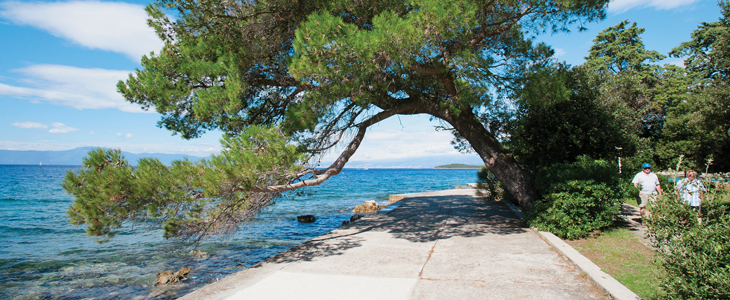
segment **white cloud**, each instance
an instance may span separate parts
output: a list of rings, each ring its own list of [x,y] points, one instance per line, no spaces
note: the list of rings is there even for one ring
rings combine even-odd
[[[162,48],[162,44],[153,29],[147,26],[147,15],[142,5],[117,2],[79,1],[70,2],[10,2],[0,3],[0,16],[18,24],[33,26],[47,31],[54,35],[71,41],[87,48],[105,50],[121,53],[138,62],[143,54],[147,54],[152,50],[158,51]]]
[[[186,151],[178,151],[180,146],[177,142],[157,142],[148,144],[126,143],[134,140],[121,139],[117,141],[75,142],[71,142],[66,139],[59,139],[41,142],[27,142],[0,140],[0,150],[34,150],[45,151],[50,150],[54,151],[63,150],[67,150],[80,147],[100,147],[114,149],[121,149],[124,151],[134,153],[159,153],[182,154],[191,155]],[[191,141],[183,141],[187,146],[200,147],[201,151],[192,155],[204,157],[220,151],[220,147],[211,147],[211,145],[206,143],[199,143]]]
[[[92,135],[97,133],[94,131],[90,131],[89,134]]]
[[[117,81],[128,78],[130,71],[118,70],[110,70],[94,68],[82,68],[58,65],[34,65],[13,71],[26,75],[20,80],[33,87],[21,87],[8,85],[0,83],[0,96],[9,96],[46,101],[59,105],[68,106],[78,109],[102,109],[113,108],[128,112],[144,112],[140,106],[126,102],[116,90]]]
[[[78,131],[79,129],[67,126],[65,124],[56,122],[51,124],[53,128],[48,131],[48,132],[53,133],[66,133]]]
[[[567,53],[564,49],[560,48],[554,48],[554,52],[555,50],[553,57],[557,58],[562,56],[566,54]]]
[[[130,133],[125,134],[121,133],[117,133],[117,136],[127,138],[131,138],[133,135]]]
[[[54,133],[66,133],[78,131],[79,129],[67,126],[65,124],[57,122],[49,124],[52,128],[47,132]],[[40,123],[34,122],[15,122],[10,125],[20,128],[29,129],[38,129],[45,130],[50,126]]]
[[[402,116],[398,118],[389,118],[368,129],[363,142],[350,161],[364,161],[390,159],[400,159],[446,155],[461,155],[450,143],[453,137],[449,132],[435,131],[433,126],[439,123],[429,120],[428,116],[419,115],[417,116]],[[324,156],[323,161],[332,161],[340,154],[337,149]]]
[[[414,131],[409,131],[389,130],[378,132],[373,132],[366,135],[363,143],[351,160],[355,161],[362,160],[371,160],[392,159],[422,157],[437,155],[459,154],[450,143],[453,137],[449,132],[437,132],[431,128],[422,128],[426,130]]]
[[[675,8],[681,6],[688,5],[698,1],[699,0],[612,0],[608,6],[608,11],[615,13],[621,13],[633,8],[652,7],[658,9],[662,9],[666,10]]]
[[[428,115],[408,115],[389,118],[369,128],[362,143],[350,160],[346,167],[370,167],[374,168],[387,167],[408,167],[429,168],[439,164],[445,164],[457,162],[472,164],[480,164],[481,159],[474,153],[466,154],[458,152],[450,143],[454,136],[447,132],[434,130],[434,125],[442,125],[437,121],[431,121]],[[341,154],[342,147],[328,152],[316,162],[321,166],[329,165]],[[344,139],[343,147],[350,142],[352,136]]]
[[[17,122],[9,124],[11,125],[19,128],[28,129],[44,129],[48,128],[48,126],[41,123],[33,122]]]

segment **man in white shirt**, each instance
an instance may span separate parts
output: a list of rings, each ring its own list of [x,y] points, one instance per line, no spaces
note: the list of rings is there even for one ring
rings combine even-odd
[[[656,198],[657,191],[659,196],[662,196],[662,192],[660,184],[657,175],[651,171],[651,165],[647,163],[642,165],[643,171],[636,174],[632,181],[635,187],[639,189],[640,202],[639,204],[641,217],[644,218],[645,214],[645,208],[649,201],[654,201]]]

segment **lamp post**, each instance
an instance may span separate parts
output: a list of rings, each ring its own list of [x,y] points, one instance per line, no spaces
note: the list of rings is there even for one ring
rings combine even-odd
[[[619,174],[621,174],[621,159],[620,152],[622,149],[622,147],[615,147],[618,151],[618,162]]]

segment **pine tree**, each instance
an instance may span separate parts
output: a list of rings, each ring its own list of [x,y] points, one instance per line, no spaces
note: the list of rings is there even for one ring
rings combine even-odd
[[[227,132],[223,153],[201,163],[177,162],[169,169],[153,160],[142,160],[137,168],[132,168],[114,152],[92,151],[79,174],[69,174],[65,187],[77,198],[69,212],[75,224],[88,223],[90,234],[108,235],[123,222],[151,218],[164,222],[167,236],[200,238],[213,233],[227,232],[281,192],[317,184],[338,173],[359,146],[369,126],[396,115],[427,114],[442,121],[445,127],[467,143],[527,211],[537,198],[530,173],[519,166],[480,120],[482,113],[495,106],[500,96],[512,89],[533,64],[539,64],[554,53],[547,45],[532,43],[536,34],[569,30],[583,23],[604,18],[607,0],[491,0],[335,1],[277,0],[260,1],[160,0],[147,8],[151,24],[165,43],[161,52],[142,57],[142,67],[117,87],[129,102],[136,103],[164,115],[158,125],[190,139],[199,136],[208,130],[217,129]],[[342,149],[334,164],[319,170],[310,164],[320,153]],[[169,9],[176,12],[174,20],[164,14]]]

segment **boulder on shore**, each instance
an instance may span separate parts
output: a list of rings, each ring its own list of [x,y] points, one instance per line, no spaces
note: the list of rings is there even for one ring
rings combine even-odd
[[[384,205],[378,205],[374,200],[370,200],[363,203],[365,204],[358,205],[354,208],[352,212],[355,213],[374,213],[386,206]]]

